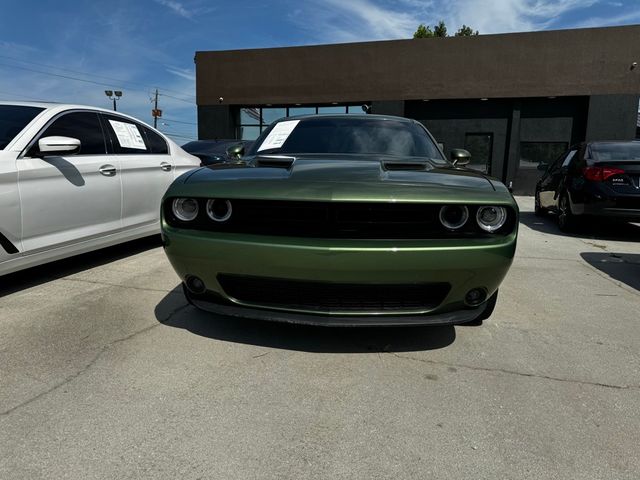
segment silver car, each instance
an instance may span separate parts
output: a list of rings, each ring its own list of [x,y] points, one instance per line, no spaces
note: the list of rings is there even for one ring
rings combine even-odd
[[[0,102],[0,275],[61,258],[144,236],[159,233],[160,200],[171,182],[181,174],[200,165],[200,160],[184,151],[177,145],[157,131],[131,117],[110,111],[91,107],[56,104]]]

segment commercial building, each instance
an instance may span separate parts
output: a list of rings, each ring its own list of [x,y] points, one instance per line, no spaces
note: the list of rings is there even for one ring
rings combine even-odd
[[[254,138],[272,121],[280,117],[309,113],[362,113],[362,105],[368,105],[371,113],[399,115],[419,120],[431,131],[448,155],[451,148],[462,147],[471,151],[474,166],[512,185],[516,193],[531,193],[538,175],[537,164],[554,158],[570,145],[585,140],[628,140],[636,137],[640,86],[640,26],[616,27],[457,37],[401,40],[283,48],[197,52],[195,56],[199,138]]]

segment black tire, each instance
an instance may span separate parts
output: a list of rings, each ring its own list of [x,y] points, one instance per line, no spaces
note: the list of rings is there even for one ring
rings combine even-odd
[[[497,302],[498,292],[497,290],[491,297],[487,300],[485,310],[477,317],[473,320],[464,324],[470,326],[481,326],[484,320],[488,319],[492,314],[495,308]]]
[[[536,190],[534,197],[534,214],[537,216],[543,216],[546,212],[547,211],[540,206],[539,192],[537,191]]]
[[[561,231],[566,232],[572,232],[576,228],[577,222],[577,218],[573,213],[571,209],[571,205],[568,193],[565,191],[563,191],[560,196],[558,204],[558,213],[557,217],[558,225]]]

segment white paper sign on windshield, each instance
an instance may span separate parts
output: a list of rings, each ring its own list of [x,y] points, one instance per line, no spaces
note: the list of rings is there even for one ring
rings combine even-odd
[[[111,120],[109,121],[117,137],[119,143],[121,147],[128,148],[146,150],[146,146],[137,125],[128,123]]]
[[[283,121],[276,124],[267,137],[260,146],[257,151],[260,152],[260,151],[274,148],[280,148],[285,142],[300,121],[298,120],[292,120],[290,121]]]

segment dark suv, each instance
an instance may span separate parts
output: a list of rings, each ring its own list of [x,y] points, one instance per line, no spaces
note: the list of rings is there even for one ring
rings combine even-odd
[[[547,170],[536,185],[535,198],[535,214],[540,215],[548,211],[556,212],[560,229],[564,231],[572,230],[582,216],[592,216],[607,217],[619,220],[640,222],[640,141],[628,141],[624,142],[589,142],[573,146],[550,165],[541,164],[538,168]]]

